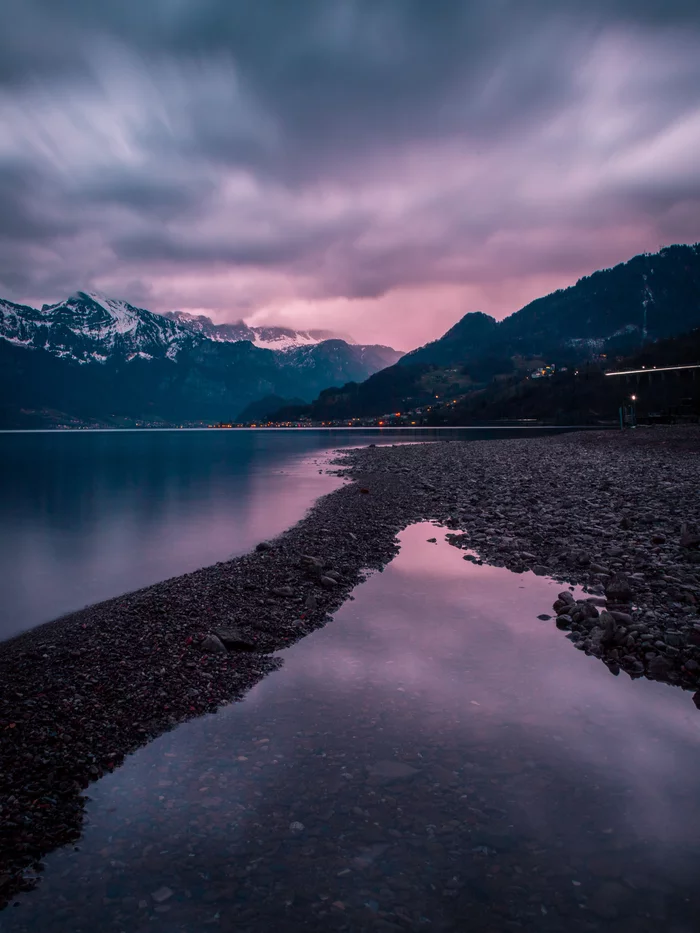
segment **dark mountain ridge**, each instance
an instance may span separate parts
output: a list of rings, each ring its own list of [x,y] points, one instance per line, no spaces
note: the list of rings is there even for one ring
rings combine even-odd
[[[613,358],[637,353],[645,344],[690,331],[700,325],[700,244],[668,246],[654,254],[643,254],[615,266],[581,278],[575,284],[535,300],[499,322],[480,312],[468,313],[441,338],[406,354],[394,365],[369,377],[366,381],[325,389],[311,406],[284,409],[275,416],[282,421],[307,416],[316,421],[380,415],[428,405],[432,400],[460,396],[487,386],[493,380],[523,375],[544,363],[554,363],[557,367],[572,366],[599,357]]]
[[[495,382],[457,402],[431,411],[426,418],[427,423],[453,425],[504,420],[538,420],[556,424],[590,424],[616,420],[620,406],[629,406],[633,402],[637,416],[643,420],[678,420],[682,418],[697,419],[700,414],[700,368],[657,370],[661,367],[680,367],[700,364],[700,328],[682,335],[663,339],[618,362],[613,371],[638,370],[631,376],[607,375],[601,362],[587,362],[540,379],[513,377],[502,382]]]

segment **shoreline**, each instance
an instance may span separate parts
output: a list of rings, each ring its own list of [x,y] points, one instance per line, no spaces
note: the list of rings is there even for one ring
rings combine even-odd
[[[435,521],[456,532],[450,542],[487,562],[521,572],[528,570],[589,588],[593,602],[557,605],[558,625],[579,648],[600,657],[612,672],[666,681],[697,691],[700,684],[700,503],[700,429],[688,426],[620,433],[605,431],[527,438],[444,442],[359,448],[342,452],[334,465],[351,482],[319,499],[302,521],[252,553],[83,609],[16,636],[0,645],[0,730],[0,908],[33,879],[21,875],[48,852],[80,836],[86,787],[151,739],[179,723],[243,697],[252,686],[283,663],[272,655],[325,624],[369,570],[380,570],[397,552],[396,533],[415,521]],[[218,631],[230,647],[228,653],[214,638],[209,652],[201,651],[200,640]],[[555,625],[553,607],[543,606],[544,624]]]

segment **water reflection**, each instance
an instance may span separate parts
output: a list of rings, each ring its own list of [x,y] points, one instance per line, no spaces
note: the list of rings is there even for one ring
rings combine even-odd
[[[50,857],[42,886],[0,917],[1,933],[35,930],[57,933],[103,930],[222,931],[312,930],[589,931],[690,933],[697,929],[700,814],[696,782],[700,761],[699,718],[687,694],[658,683],[613,677],[601,663],[576,651],[556,629],[535,617],[550,605],[559,587],[543,578],[470,564],[441,539],[429,545],[434,527],[417,524],[403,533],[401,554],[383,573],[370,578],[328,626],[284,653],[285,667],[257,686],[245,701],[162,737],[92,788],[87,827],[79,851],[65,850]]]
[[[419,431],[222,431],[0,432],[0,640],[66,612],[240,554],[264,538],[274,536],[301,518],[314,499],[336,487],[338,480],[318,473],[310,459],[334,448],[372,442],[396,442],[464,437],[477,438],[523,434],[515,430]]]

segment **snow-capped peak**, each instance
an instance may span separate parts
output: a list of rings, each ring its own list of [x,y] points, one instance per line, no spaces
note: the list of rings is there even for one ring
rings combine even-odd
[[[84,292],[80,291],[67,300],[81,302],[88,301],[99,307],[112,319],[115,333],[123,334],[135,329],[138,325],[142,312],[123,301],[111,299],[97,292]]]
[[[45,305],[39,310],[5,304],[0,315],[0,336],[17,343],[20,339],[26,346],[40,347],[56,355],[83,363],[103,363],[113,358],[127,360],[166,357],[174,359],[182,347],[196,343],[200,338],[167,318],[133,306],[126,302],[109,298],[97,292],[78,291],[63,301],[52,305]]]

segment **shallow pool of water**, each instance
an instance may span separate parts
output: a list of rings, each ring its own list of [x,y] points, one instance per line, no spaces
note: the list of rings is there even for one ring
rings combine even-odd
[[[0,915],[1,933],[30,930],[44,933],[246,931],[424,930],[429,931],[587,931],[696,933],[700,906],[696,880],[700,872],[700,718],[687,693],[659,683],[613,676],[599,661],[576,651],[554,624],[536,619],[550,608],[561,586],[540,577],[470,563],[444,541],[444,531],[422,523],[404,531],[399,557],[360,587],[328,626],[283,653],[284,666],[253,689],[245,701],[180,727],[129,758],[123,767],[91,788],[85,834],[79,845],[50,855],[41,886]]]

